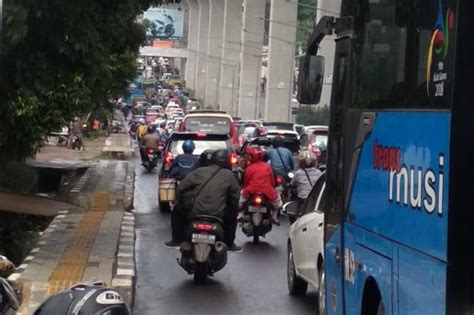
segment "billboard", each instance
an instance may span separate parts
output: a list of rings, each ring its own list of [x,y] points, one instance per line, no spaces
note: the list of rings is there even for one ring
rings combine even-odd
[[[143,23],[147,28],[147,38],[152,39],[180,39],[183,35],[183,11],[178,9],[160,8],[151,8],[144,12],[143,17]]]

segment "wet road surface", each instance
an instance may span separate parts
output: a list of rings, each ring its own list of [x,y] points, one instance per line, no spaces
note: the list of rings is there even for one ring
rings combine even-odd
[[[136,162],[135,206],[136,224],[136,249],[137,279],[134,312],[138,315],[160,315],[203,314],[207,315],[222,314],[229,315],[246,314],[283,314],[317,314],[317,296],[315,290],[311,288],[305,297],[293,297],[288,294],[286,279],[286,248],[288,224],[284,217],[281,227],[275,227],[258,246],[253,245],[250,238],[245,237],[238,228],[236,243],[244,248],[242,253],[229,253],[228,262],[224,269],[218,272],[203,286],[195,286],[192,275],[188,275],[176,262],[180,254],[179,250],[166,248],[164,242],[170,240],[170,215],[159,212],[157,200],[157,170],[149,174]]]

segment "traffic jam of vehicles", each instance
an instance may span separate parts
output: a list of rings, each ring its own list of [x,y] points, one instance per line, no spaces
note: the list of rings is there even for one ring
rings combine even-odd
[[[200,170],[218,163],[215,156],[221,154],[221,167],[226,169],[226,174],[236,186],[236,192],[247,191],[238,201],[237,221],[241,231],[256,247],[262,238],[271,237],[271,230],[280,225],[279,216],[288,216],[292,224],[288,234],[288,293],[295,295],[304,294],[309,283],[317,289],[324,280],[323,230],[322,225],[324,217],[317,209],[324,190],[324,172],[326,155],[328,131],[328,126],[304,126],[286,122],[267,122],[260,120],[243,120],[221,111],[204,109],[198,101],[192,99],[180,83],[179,76],[165,72],[161,78],[157,72],[154,79],[138,80],[130,85],[127,103],[121,105],[128,122],[129,135],[137,142],[144,171],[157,175],[158,187],[156,202],[161,212],[174,214],[182,201],[178,200],[184,194],[182,185],[190,185],[187,180]],[[206,279],[226,266],[228,252],[241,250],[234,242],[229,242],[225,230],[229,224],[223,216],[200,213],[194,216],[183,238],[168,245],[179,247],[181,255],[177,262],[187,273],[193,275],[195,283],[204,283]],[[195,189],[205,190],[205,186],[211,186],[214,174],[207,180]],[[319,289],[322,301],[324,291]],[[161,64],[161,58],[154,63]],[[320,303],[321,310],[325,303]]]

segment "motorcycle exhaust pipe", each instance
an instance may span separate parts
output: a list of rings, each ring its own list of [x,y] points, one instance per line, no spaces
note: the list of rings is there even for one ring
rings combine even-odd
[[[225,243],[218,241],[220,242],[216,242],[215,247],[214,257],[212,267],[213,271],[218,271],[222,269],[227,263],[227,255],[228,249]]]

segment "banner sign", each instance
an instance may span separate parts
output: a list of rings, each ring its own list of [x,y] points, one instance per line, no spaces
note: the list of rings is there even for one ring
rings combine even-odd
[[[177,9],[159,8],[151,8],[144,12],[143,17],[143,23],[147,28],[147,37],[153,39],[180,39],[183,35],[183,11]]]

